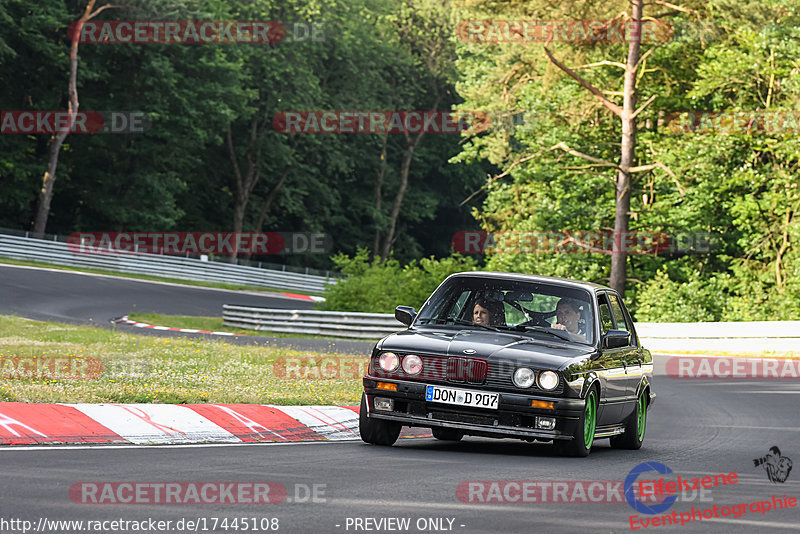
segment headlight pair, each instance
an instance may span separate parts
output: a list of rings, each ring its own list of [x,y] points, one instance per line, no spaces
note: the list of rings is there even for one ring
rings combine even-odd
[[[515,386],[522,388],[530,388],[538,379],[538,385],[542,390],[547,391],[553,390],[558,386],[559,378],[555,372],[547,370],[539,372],[537,377],[536,372],[532,369],[523,367],[519,368],[515,371],[512,379]]]
[[[392,352],[384,352],[379,356],[378,361],[380,368],[386,372],[395,372],[400,366],[407,375],[416,375],[421,372],[423,365],[422,359],[416,355],[408,355],[401,357]]]

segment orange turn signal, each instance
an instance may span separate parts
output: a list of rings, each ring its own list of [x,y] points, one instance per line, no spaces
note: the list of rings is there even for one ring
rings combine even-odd
[[[378,389],[390,391],[397,391],[397,384],[391,383],[382,382],[378,382],[376,387]]]
[[[535,408],[552,409],[554,409],[554,402],[548,401],[532,400],[531,402],[531,406]]]

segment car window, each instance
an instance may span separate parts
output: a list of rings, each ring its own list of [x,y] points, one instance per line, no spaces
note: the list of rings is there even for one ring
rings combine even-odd
[[[515,307],[510,303],[504,301],[504,308],[506,320],[507,324],[515,325],[523,323],[528,320],[528,319],[524,312],[520,310]]]
[[[622,330],[627,332],[631,331],[630,325],[626,324],[626,319],[624,315],[619,301],[617,295],[609,294],[608,296],[613,314],[614,324],[614,328],[617,330]]]
[[[452,316],[464,318],[463,316],[464,306],[466,302],[470,295],[470,291],[463,291],[454,304],[453,309]],[[471,317],[467,316],[466,318],[468,319]]]
[[[606,299],[605,295],[599,296],[599,312],[601,327],[601,334],[604,335],[610,330],[613,329],[613,324],[611,315],[609,305]]]
[[[439,287],[420,311],[417,320],[418,325],[431,324],[450,326],[461,329],[468,329],[474,326],[473,317],[476,306],[480,306],[489,317],[487,325],[496,329],[507,329],[523,335],[546,335],[551,339],[560,337],[573,342],[594,344],[594,313],[589,292],[583,289],[553,284],[496,278],[466,277],[452,277]],[[568,324],[562,325],[557,322],[558,307],[568,305],[572,312],[566,316]]]

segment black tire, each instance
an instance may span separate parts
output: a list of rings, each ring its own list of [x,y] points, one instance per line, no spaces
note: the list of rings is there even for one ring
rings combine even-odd
[[[590,453],[596,427],[596,422],[598,402],[598,396],[595,389],[591,389],[587,395],[585,408],[577,426],[572,440],[558,444],[563,455],[574,457],[586,457]]]
[[[366,395],[362,392],[359,417],[359,430],[362,440],[367,443],[384,446],[390,446],[394,444],[398,438],[401,428],[400,423],[368,418],[367,416]]]
[[[636,408],[632,414],[626,420],[624,433],[610,438],[611,447],[619,449],[637,450],[641,448],[644,438],[646,426],[647,402],[647,390],[643,390],[637,399]]]
[[[430,430],[432,430],[433,437],[438,440],[447,441],[452,441],[456,442],[461,440],[464,436],[464,433],[462,431],[455,429],[439,427],[434,427]]]

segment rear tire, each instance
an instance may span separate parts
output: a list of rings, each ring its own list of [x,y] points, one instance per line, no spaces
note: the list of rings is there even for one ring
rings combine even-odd
[[[646,394],[647,390],[643,390],[638,399],[637,398],[636,409],[627,419],[625,423],[625,432],[621,435],[610,437],[610,443],[613,448],[633,450],[637,450],[641,448],[644,438],[646,426],[647,402]]]
[[[586,457],[590,452],[594,437],[596,425],[597,409],[598,403],[596,389],[591,389],[587,396],[585,408],[578,424],[572,440],[559,445],[562,453],[568,456],[577,457]]]
[[[394,444],[398,438],[401,428],[400,423],[368,418],[367,416],[366,395],[362,392],[359,417],[359,430],[362,440],[367,443],[383,446],[390,446]]]
[[[462,431],[455,429],[439,427],[434,427],[430,430],[432,430],[433,437],[438,440],[458,442],[464,437],[464,433]]]

